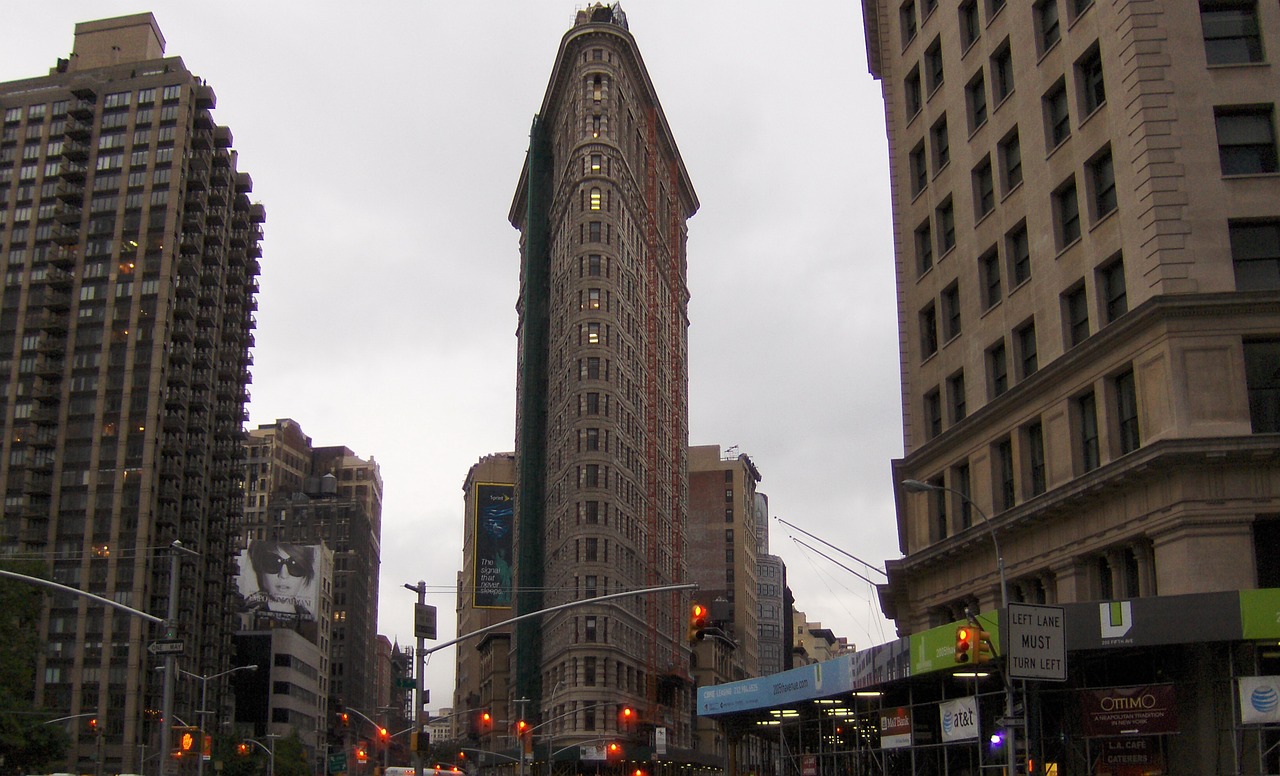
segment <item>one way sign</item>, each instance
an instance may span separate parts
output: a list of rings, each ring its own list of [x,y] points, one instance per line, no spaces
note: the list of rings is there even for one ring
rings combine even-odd
[[[160,640],[151,643],[148,648],[148,652],[155,655],[182,655],[184,652],[184,640]]]

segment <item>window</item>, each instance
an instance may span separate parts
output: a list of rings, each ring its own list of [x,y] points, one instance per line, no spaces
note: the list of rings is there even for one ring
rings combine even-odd
[[[1099,48],[1095,45],[1089,52],[1085,54],[1077,64],[1077,82],[1081,91],[1080,100],[1083,115],[1088,116],[1106,102],[1106,96],[1103,75],[1102,59]]]
[[[600,242],[602,238],[602,222],[598,221],[591,221],[588,225],[588,238],[589,242]]]
[[[1018,329],[1016,333],[1020,370],[1019,379],[1026,379],[1035,373],[1038,368],[1037,344],[1034,320]]]
[[[1125,454],[1137,450],[1141,444],[1134,374],[1131,369],[1114,378],[1114,386],[1119,433],[1120,453]]]
[[[959,5],[959,22],[962,46],[966,49],[974,43],[980,37],[981,29],[977,0],[966,0]]]
[[[585,449],[588,451],[598,451],[600,448],[600,430],[596,428],[589,428],[585,430]]]
[[[919,67],[912,67],[904,82],[904,93],[908,118],[913,116],[921,110],[923,103],[923,97]]]
[[[954,247],[956,239],[954,217],[954,210],[952,201],[949,196],[936,210],[937,223],[938,227],[939,253],[945,254]]]
[[[1271,106],[1240,108],[1215,108],[1215,118],[1222,171],[1224,175],[1238,175],[1276,172],[1278,168]]]
[[[924,395],[924,411],[926,426],[927,438],[931,439],[939,435],[942,430],[942,422],[941,399],[939,391],[935,388]]]
[[[1053,194],[1054,211],[1058,233],[1058,249],[1063,249],[1080,238],[1080,219],[1076,184],[1073,176]]]
[[[946,116],[944,115],[939,121],[935,123],[930,132],[933,150],[934,171],[941,171],[949,162],[949,140]]]
[[[999,144],[999,153],[1004,191],[1006,196],[1022,182],[1022,168],[1019,135],[1016,128]]]
[[[1239,64],[1264,61],[1255,0],[1244,2],[1201,2],[1202,28],[1208,64],[1213,65]]]
[[[946,538],[950,533],[947,511],[947,494],[944,489],[944,479],[939,476],[929,480],[928,484],[935,489],[930,492],[931,512],[931,517],[933,524],[932,541],[940,541]]]
[[[1023,223],[1006,235],[1007,253],[1011,269],[1012,287],[1016,287],[1030,278],[1031,274],[1031,267],[1029,251],[1029,240],[1025,224]]]
[[[1067,84],[1063,81],[1059,81],[1044,95],[1044,122],[1048,137],[1049,148],[1056,148],[1071,136],[1071,115],[1067,107]]]
[[[1060,38],[1060,30],[1058,0],[1039,0],[1034,7],[1034,18],[1040,55],[1054,46]]]
[[[1111,151],[1109,147],[1089,163],[1089,171],[1092,197],[1093,215],[1095,220],[1099,219],[1117,209],[1117,198],[1116,189]]]
[[[987,119],[987,106],[984,75],[981,68],[966,87],[966,98],[969,115],[969,127],[971,133],[983,125]]]
[[[989,155],[982,160],[972,173],[974,191],[975,217],[978,221],[994,209],[995,200],[994,178]]]
[[[1029,477],[1030,495],[1035,496],[1044,493],[1047,485],[1043,428],[1041,422],[1037,420],[1025,428],[1026,453]]]
[[[1076,403],[1077,407],[1080,442],[1082,472],[1088,472],[1094,470],[1100,465],[1100,451],[1095,399],[1094,394],[1090,392],[1078,398]]]
[[[1001,301],[1002,297],[1000,262],[998,251],[994,246],[979,258],[979,268],[983,292],[983,303],[984,309],[988,309]]]
[[[1089,334],[1088,306],[1085,286],[1081,283],[1078,287],[1064,294],[1062,305],[1066,322],[1068,347],[1072,347],[1081,343]]]
[[[1113,321],[1127,312],[1127,299],[1123,260],[1118,258],[1098,270],[1101,291],[1107,324]]]
[[[602,272],[602,257],[599,255],[590,255],[588,258],[588,272],[589,276],[596,277],[601,276]]]
[[[969,463],[966,461],[953,468],[952,473],[953,488],[956,492],[956,511],[959,517],[958,524],[958,529],[968,529],[972,524],[972,503],[970,468]]]
[[[996,511],[1002,511],[1012,508],[1015,504],[1015,481],[1012,444],[1008,437],[996,443],[994,451],[994,458],[996,481]]]
[[[1079,17],[1093,5],[1093,0],[1068,0],[1071,15],[1073,20]]]
[[[1244,341],[1245,372],[1252,429],[1252,433],[1280,433],[1280,339]]]
[[[933,246],[930,222],[927,220],[915,230],[917,266],[919,274],[923,274],[933,267]]]
[[[919,194],[928,185],[928,170],[926,160],[926,152],[924,142],[922,141],[911,152],[909,158],[909,165],[913,196]]]
[[[914,0],[907,0],[900,8],[900,14],[902,34],[902,43],[904,47],[915,38],[918,29],[917,24],[916,9]]]
[[[994,17],[1005,5],[1007,0],[987,0],[988,6],[988,17]]]
[[[931,303],[920,312],[921,338],[921,348],[922,358],[927,358],[935,353],[938,348],[937,317],[935,306]]]
[[[958,423],[967,416],[966,405],[965,382],[963,370],[948,378],[947,383],[948,402],[950,410],[950,420],[952,424]]]
[[[958,283],[954,283],[942,292],[942,306],[945,325],[946,339],[949,340],[961,334],[961,313]]]
[[[600,414],[600,394],[592,392],[593,393],[587,393],[585,402],[586,406],[586,413],[590,415]]]
[[[940,39],[936,38],[926,51],[925,55],[926,79],[926,85],[930,94],[940,86],[944,80],[943,62]]]
[[[590,194],[590,210],[595,211],[601,210],[602,195],[600,188],[592,188]]]
[[[1008,390],[1008,372],[1006,348],[1003,339],[988,350],[987,358],[989,366],[991,394],[993,398],[998,397]]]
[[[1260,222],[1234,222],[1229,224],[1231,255],[1233,261],[1237,290],[1271,290],[1280,289],[1280,221]]]
[[[593,310],[599,310],[601,307],[601,289],[597,288],[588,288],[587,308]]]
[[[991,58],[991,69],[993,81],[993,91],[994,99],[997,105],[1007,98],[1014,88],[1014,81],[1012,55],[1009,43],[1007,39]]]

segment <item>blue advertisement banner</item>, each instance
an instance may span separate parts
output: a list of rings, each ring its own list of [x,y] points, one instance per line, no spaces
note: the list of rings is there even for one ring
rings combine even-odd
[[[474,510],[474,582],[473,599],[475,608],[512,608],[512,586],[513,512],[514,484],[477,483],[475,487]]]

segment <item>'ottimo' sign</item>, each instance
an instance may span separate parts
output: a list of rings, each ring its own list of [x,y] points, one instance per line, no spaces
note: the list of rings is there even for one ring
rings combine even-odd
[[[1066,681],[1066,647],[1065,642],[1064,611],[1062,607],[1011,603],[1008,607],[1008,637],[1006,651],[1008,677],[1013,678],[1039,680]]]

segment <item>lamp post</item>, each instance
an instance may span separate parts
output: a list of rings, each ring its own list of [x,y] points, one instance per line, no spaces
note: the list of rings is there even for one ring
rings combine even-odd
[[[901,482],[902,487],[909,493],[942,492],[955,494],[977,511],[988,529],[995,549],[997,569],[1000,586],[1000,608],[1004,612],[1007,622],[1009,601],[1007,583],[1003,558],[993,523],[983,509],[967,494],[958,490],[913,479],[908,479]],[[1010,725],[1008,739],[1005,743],[1006,750],[1007,776],[1016,776],[1016,727]],[[1012,681],[1008,674],[1007,661],[1003,677],[1005,690],[1005,716],[1009,719],[1014,718],[1014,698]]]
[[[201,750],[197,766],[197,776],[203,776],[204,762],[204,736],[208,735],[206,717],[210,712],[207,707],[207,691],[208,681],[242,670],[257,670],[257,665],[236,666],[226,671],[210,675],[199,675],[177,667],[178,672],[183,675],[200,681],[202,685],[200,707],[196,713],[201,716]]]

